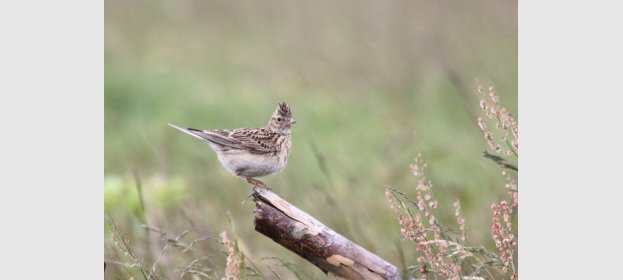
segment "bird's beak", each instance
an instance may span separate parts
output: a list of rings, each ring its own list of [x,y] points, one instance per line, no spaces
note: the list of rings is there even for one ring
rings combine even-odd
[[[291,126],[291,124],[295,124],[296,122],[296,120],[292,118],[289,123]]]

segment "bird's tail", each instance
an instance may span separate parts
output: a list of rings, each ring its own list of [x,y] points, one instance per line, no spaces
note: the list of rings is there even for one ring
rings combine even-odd
[[[187,128],[183,128],[170,123],[168,123],[168,125],[181,131],[192,136],[202,140],[207,140],[206,138],[201,136],[201,131],[195,129]]]
[[[216,144],[221,147],[223,146],[232,147],[238,149],[243,149],[244,147],[238,143],[234,142],[231,140],[226,138],[221,135],[214,133],[210,131],[204,131],[196,129],[190,128],[183,128],[169,123],[169,125],[185,133],[202,140],[207,141],[210,143]]]

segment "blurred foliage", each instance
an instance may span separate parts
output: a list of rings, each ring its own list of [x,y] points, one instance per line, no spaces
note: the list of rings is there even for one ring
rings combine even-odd
[[[322,277],[320,271],[252,230],[252,202],[242,203],[251,193],[248,184],[224,171],[207,144],[171,128],[167,123],[206,129],[264,126],[277,103],[286,100],[298,121],[293,131],[293,148],[287,168],[282,173],[262,179],[280,195],[362,246],[403,268],[416,262],[416,251],[400,234],[398,225],[383,192],[386,184],[414,195],[415,181],[408,166],[419,152],[427,160],[441,216],[453,223],[452,201],[460,199],[467,223],[468,242],[493,247],[490,235],[490,204],[506,195],[500,168],[480,155],[488,147],[475,121],[479,111],[476,81],[495,85],[503,105],[517,118],[517,7],[514,1],[477,0],[473,1],[196,1],[107,1],[105,7],[105,208],[133,242],[139,255],[153,256],[158,243],[140,227],[142,223],[179,233],[187,229],[215,234],[229,227],[226,213],[230,212],[240,245],[249,258],[261,263],[264,257],[288,258],[310,277]],[[113,258],[108,225],[105,233],[106,258]],[[138,197],[137,181],[141,181],[144,210]],[[271,269],[290,275],[272,262]],[[162,274],[178,277],[171,268]],[[123,272],[117,268],[106,274]]]

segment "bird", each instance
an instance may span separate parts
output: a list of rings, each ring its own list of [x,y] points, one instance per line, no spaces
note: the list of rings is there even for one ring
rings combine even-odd
[[[269,189],[265,184],[255,178],[274,174],[283,171],[287,164],[292,145],[291,137],[292,127],[296,122],[288,105],[280,101],[265,127],[259,128],[241,128],[230,130],[223,129],[211,130],[203,130],[191,128],[185,128],[169,123],[169,125],[187,134],[205,141],[214,150],[219,161],[226,170],[235,175],[243,178],[255,186]]]

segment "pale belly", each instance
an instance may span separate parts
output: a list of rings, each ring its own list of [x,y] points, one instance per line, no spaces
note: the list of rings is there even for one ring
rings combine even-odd
[[[272,156],[243,153],[236,151],[231,151],[226,154],[219,154],[218,158],[222,165],[230,172],[235,175],[247,177],[261,177],[282,171],[287,163],[287,154],[285,157],[276,155]]]

